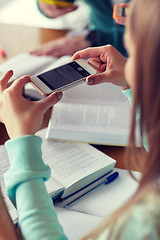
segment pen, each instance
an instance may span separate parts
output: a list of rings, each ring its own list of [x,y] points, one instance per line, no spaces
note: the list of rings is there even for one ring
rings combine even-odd
[[[115,172],[113,173],[107,177],[106,178],[105,184],[108,184],[115,180],[119,175],[119,173],[117,172]]]
[[[73,194],[67,197],[61,201],[59,202],[57,201],[56,205],[60,207],[67,207],[74,202],[93,190],[104,184],[108,184],[114,181],[119,175],[119,174],[120,173],[111,171],[105,175],[97,180],[91,183],[85,187]]]
[[[6,57],[6,53],[2,45],[0,43],[0,56],[2,57]]]

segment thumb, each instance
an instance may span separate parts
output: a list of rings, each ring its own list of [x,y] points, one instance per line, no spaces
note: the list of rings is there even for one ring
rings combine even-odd
[[[108,73],[106,72],[102,72],[104,73],[99,73],[94,75],[90,75],[90,76],[86,78],[86,81],[88,85],[97,85],[101,83],[108,82],[109,82],[109,78],[110,80]]]
[[[44,112],[48,111],[47,110],[58,102],[60,102],[58,101],[62,98],[63,94],[62,92],[55,92],[57,93],[53,93],[49,95],[45,98],[39,101],[39,103],[41,106],[41,110]]]

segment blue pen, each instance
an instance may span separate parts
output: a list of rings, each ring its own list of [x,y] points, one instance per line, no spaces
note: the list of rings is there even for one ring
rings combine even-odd
[[[67,207],[71,205],[72,203],[89,193],[95,189],[99,187],[104,184],[108,184],[114,181],[119,175],[119,173],[118,172],[114,172],[110,171],[109,173],[95,181],[91,183],[82,189],[73,194],[68,197],[64,199],[60,202],[56,202],[56,205],[60,207]]]
[[[107,177],[106,176],[106,180],[105,184],[108,184],[115,180],[119,175],[119,173],[118,172],[114,172],[114,173]]]

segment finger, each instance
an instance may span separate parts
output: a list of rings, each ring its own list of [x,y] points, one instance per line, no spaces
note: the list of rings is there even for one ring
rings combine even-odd
[[[12,85],[11,84],[10,89],[14,89],[16,91],[20,93],[22,92],[23,88],[25,85],[26,84],[30,82],[30,76],[24,76],[14,81]]]
[[[126,17],[120,17],[115,20],[116,22],[117,23],[122,25],[126,25]]]
[[[94,48],[87,48],[83,50],[77,52],[73,55],[72,60],[77,60],[75,59],[81,58],[83,59],[84,58],[99,57],[101,53],[102,49],[101,47],[96,47]]]
[[[13,75],[13,71],[11,70],[9,71],[2,76],[0,80],[0,91],[2,92],[7,88],[7,84],[9,80]]]
[[[101,60],[99,58],[95,57],[94,58],[90,58],[89,57],[88,62],[92,67],[96,68],[96,70],[100,68],[101,64]]]
[[[61,92],[55,92],[57,93],[53,93],[47,96],[47,97],[43,99],[36,103],[40,104],[41,108],[42,111],[45,112],[51,107],[57,103],[58,102],[59,102],[63,95],[63,93]]]
[[[86,82],[88,85],[99,85],[97,84],[103,83],[108,81],[109,83],[109,77],[107,73],[105,72],[101,73],[100,73],[93,75],[89,75],[91,76],[87,77]]]
[[[88,61],[89,65],[90,65],[98,72],[102,72],[106,70],[106,63],[104,63],[99,59],[101,58],[90,58]]]

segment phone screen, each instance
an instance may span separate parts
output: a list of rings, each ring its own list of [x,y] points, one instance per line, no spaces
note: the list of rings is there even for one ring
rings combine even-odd
[[[39,75],[37,77],[49,87],[50,89],[55,90],[58,88],[62,87],[80,79],[84,78],[90,75],[90,73],[88,72],[76,62],[73,61],[73,62],[67,64]]]

